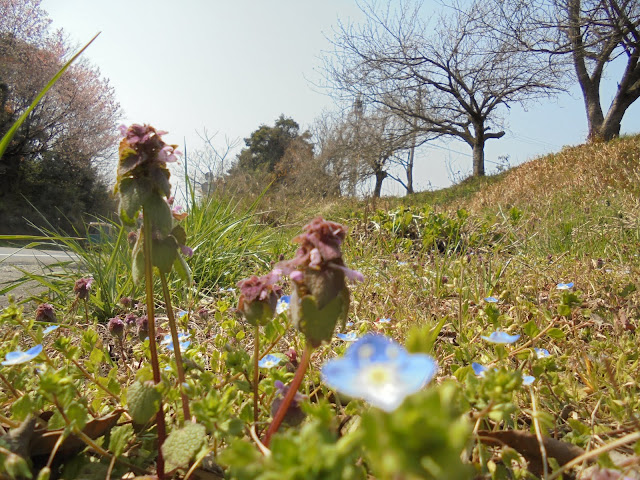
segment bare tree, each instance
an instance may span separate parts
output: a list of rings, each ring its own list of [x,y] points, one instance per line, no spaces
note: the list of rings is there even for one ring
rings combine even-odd
[[[211,195],[215,190],[217,186],[223,184],[222,180],[229,166],[231,153],[237,148],[240,143],[240,139],[231,139],[225,136],[222,143],[217,140],[218,132],[210,133],[207,129],[203,129],[202,133],[198,134],[203,143],[203,148],[196,150],[188,156],[190,181],[198,193],[205,197]]]
[[[376,105],[367,107],[357,99],[352,108],[348,111],[333,117],[329,123],[324,118],[322,134],[318,135],[316,126],[316,138],[320,137],[318,143],[321,157],[325,156],[328,163],[327,168],[338,178],[346,193],[355,196],[359,186],[374,178],[373,197],[380,197],[384,180],[390,178],[401,184],[408,193],[413,193],[413,162],[412,147],[417,144],[418,136],[402,119],[387,109]],[[406,180],[394,174],[394,167],[399,167],[405,171]],[[421,136],[419,141],[424,142],[427,137]]]
[[[549,96],[556,91],[556,73],[544,60],[528,51],[514,49],[510,35],[494,35],[483,19],[491,13],[480,0],[465,8],[450,8],[447,16],[439,17],[437,28],[432,28],[418,6],[403,2],[397,11],[392,8],[395,2],[390,1],[383,11],[374,4],[361,7],[367,18],[363,25],[339,24],[333,39],[334,51],[325,58],[325,76],[332,91],[341,98],[361,98],[368,103],[382,105],[417,131],[460,138],[473,149],[473,175],[484,175],[484,147],[487,140],[503,137],[503,107]]]
[[[588,140],[608,140],[619,135],[622,120],[626,111],[640,96],[640,1],[632,0],[493,0],[493,7],[497,15],[493,16],[491,26],[498,35],[510,36],[519,49],[537,53],[551,65],[573,71],[582,91],[588,123]],[[602,106],[602,80],[609,65],[616,59],[627,60],[619,80],[613,100],[606,111]]]

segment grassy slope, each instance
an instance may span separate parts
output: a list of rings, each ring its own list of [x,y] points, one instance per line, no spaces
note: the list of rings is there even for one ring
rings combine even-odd
[[[432,325],[445,317],[444,335],[432,349],[441,363],[440,376],[445,377],[474,362],[489,364],[495,361],[495,350],[478,338],[496,328],[523,335],[520,343],[530,339],[525,324],[537,331],[552,327],[562,332],[555,338],[544,335],[533,340],[533,345],[548,349],[553,356],[544,373],[533,369],[535,360],[510,357],[509,366],[537,376],[539,400],[558,436],[585,447],[588,437],[578,430],[594,433],[629,427],[630,415],[640,407],[638,340],[640,259],[640,226],[638,203],[640,188],[640,135],[603,144],[574,147],[527,163],[495,177],[470,181],[439,192],[422,193],[401,199],[385,199],[376,206],[389,209],[410,205],[415,213],[429,203],[439,211],[453,211],[464,206],[471,214],[464,227],[469,239],[481,232],[480,241],[455,253],[443,253],[407,247],[393,234],[371,221],[372,207],[360,205],[360,220],[352,222],[352,235],[347,249],[352,263],[364,272],[367,280],[355,289],[352,315],[358,331],[381,330],[403,339],[419,326]],[[518,421],[529,424],[530,399],[525,395],[515,400],[522,410]],[[498,317],[490,317],[483,298],[490,295],[500,298]],[[573,298],[556,289],[557,282],[574,282]],[[559,413],[564,409],[572,411],[575,422],[569,426]],[[381,327],[374,320],[389,317],[394,321]],[[569,313],[561,314],[566,303],[572,304]],[[601,439],[591,444],[591,448],[607,442]]]

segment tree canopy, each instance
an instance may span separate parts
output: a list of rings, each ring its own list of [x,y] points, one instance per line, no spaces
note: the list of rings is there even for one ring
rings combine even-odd
[[[107,213],[103,208],[109,204],[106,188],[99,176],[98,167],[114,152],[117,139],[116,122],[121,112],[113,91],[98,69],[85,62],[80,62],[69,69],[38,105],[18,131],[0,161],[0,214],[3,219],[3,229],[12,233],[26,228],[21,217],[27,215],[33,220],[37,219],[27,201],[33,205],[56,227],[78,226],[83,213]],[[0,0],[0,135],[4,135],[63,64],[71,49],[62,31],[50,32],[47,14],[40,7],[40,0]]]

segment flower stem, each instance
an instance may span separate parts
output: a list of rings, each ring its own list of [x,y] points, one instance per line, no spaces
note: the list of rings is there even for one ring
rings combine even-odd
[[[149,336],[149,346],[154,383],[159,384],[161,380],[157,349],[154,312],[153,272],[152,257],[152,230],[150,220],[151,216],[147,214],[143,205],[143,242],[145,266],[145,286]],[[165,440],[166,432],[162,402],[161,400],[156,418],[158,441],[157,474],[159,480],[164,480],[164,461],[161,448]]]
[[[170,293],[168,287],[165,274],[160,271],[160,278],[162,286],[164,299],[168,317],[174,349],[178,378],[180,386],[180,392],[182,403],[182,407],[185,421],[189,421],[191,417],[188,398],[184,390],[185,377],[177,328],[172,306]]]
[[[254,342],[253,383],[253,390],[254,397],[253,401],[254,411],[254,425],[257,425],[259,413],[258,409],[259,405],[259,394],[258,390],[259,384],[259,359],[260,355],[259,344],[260,337],[259,326],[256,324],[254,334]]]
[[[301,360],[295,375],[281,404],[273,419],[264,438],[263,444],[268,447],[272,436],[276,433],[285,417],[287,411],[294,398],[303,379],[309,364],[312,351],[312,347],[308,343],[305,347]]]
[[[88,305],[88,301],[86,297],[84,300],[84,308],[86,324],[89,325]]]

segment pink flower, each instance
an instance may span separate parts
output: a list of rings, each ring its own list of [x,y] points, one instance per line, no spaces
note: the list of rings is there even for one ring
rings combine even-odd
[[[158,160],[162,161],[166,163],[170,163],[177,162],[177,155],[180,153],[175,150],[173,146],[169,145],[165,145],[158,153]]]
[[[188,212],[183,212],[183,207],[180,205],[176,205],[172,206],[171,211],[173,216],[176,220],[180,221],[184,219],[188,216]],[[171,205],[171,203],[168,204]]]
[[[76,281],[74,287],[74,292],[77,298],[85,300],[89,299],[89,292],[91,288],[93,282],[93,278],[89,277],[85,278],[81,278]]]

